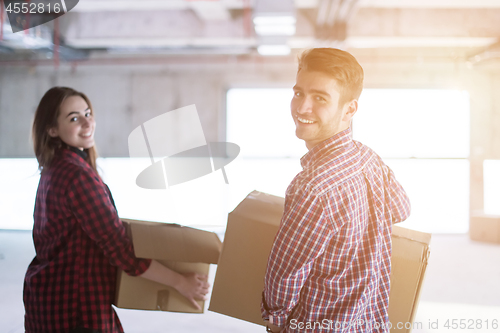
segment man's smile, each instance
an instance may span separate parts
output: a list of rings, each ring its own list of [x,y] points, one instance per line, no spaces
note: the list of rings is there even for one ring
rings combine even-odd
[[[295,117],[297,118],[299,122],[306,124],[311,124],[315,123],[314,121],[302,118],[301,118],[298,116]]]

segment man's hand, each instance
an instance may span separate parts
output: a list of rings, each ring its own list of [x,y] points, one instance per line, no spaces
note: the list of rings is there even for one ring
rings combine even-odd
[[[280,327],[273,324],[269,322],[266,322],[267,326],[271,331],[271,332],[276,333],[278,333],[282,331],[284,329]]]

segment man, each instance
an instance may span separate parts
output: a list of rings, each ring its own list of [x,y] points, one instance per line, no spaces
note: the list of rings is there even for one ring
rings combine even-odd
[[[388,332],[388,312],[392,224],[403,221],[410,215],[410,200],[392,172],[372,150],[351,138],[350,122],[357,110],[363,83],[363,70],[354,57],[348,53],[337,49],[324,48],[305,51],[300,57],[293,98],[291,102],[291,113],[295,123],[297,137],[304,140],[309,151],[301,160],[303,171],[297,175],[287,189],[283,217],[269,257],[263,294],[262,311],[263,318],[268,321],[268,332]]]

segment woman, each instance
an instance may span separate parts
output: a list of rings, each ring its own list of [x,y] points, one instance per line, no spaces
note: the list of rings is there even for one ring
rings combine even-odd
[[[192,273],[181,275],[152,260],[135,258],[131,241],[127,238],[123,224],[119,219],[109,190],[96,171],[96,150],[94,146],[95,119],[93,109],[87,96],[70,88],[56,86],[47,91],[37,108],[33,125],[33,143],[41,174],[35,205],[33,234],[36,256],[28,267],[24,283],[25,325],[26,332],[45,332],[49,333],[68,332],[123,332],[120,322],[111,305],[114,300],[117,268],[124,270],[128,275],[139,276],[174,287],[190,301],[194,307],[199,308],[195,300],[202,300],[208,292],[207,276]]]

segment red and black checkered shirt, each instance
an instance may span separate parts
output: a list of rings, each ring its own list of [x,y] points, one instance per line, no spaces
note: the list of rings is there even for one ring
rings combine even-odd
[[[132,275],[141,275],[149,266],[150,260],[136,259],[131,241],[127,238],[124,227],[119,219],[108,188],[96,173],[83,158],[79,152],[64,148],[57,151],[51,166],[42,172],[37,193],[34,214],[33,238],[36,252],[36,256],[28,267],[24,283],[25,325],[26,332],[63,333],[77,327],[91,328],[100,332],[123,332],[120,322],[111,305],[114,301],[117,267]]]
[[[395,178],[393,173],[371,149],[351,139],[351,130],[347,129],[311,149],[301,160],[303,171],[297,175],[287,189],[284,214],[270,254],[265,279],[262,308],[263,318],[268,319],[277,326],[286,327],[286,332],[388,332],[388,309],[391,262],[391,240],[392,224],[405,220],[410,214],[410,204],[407,195]]]

